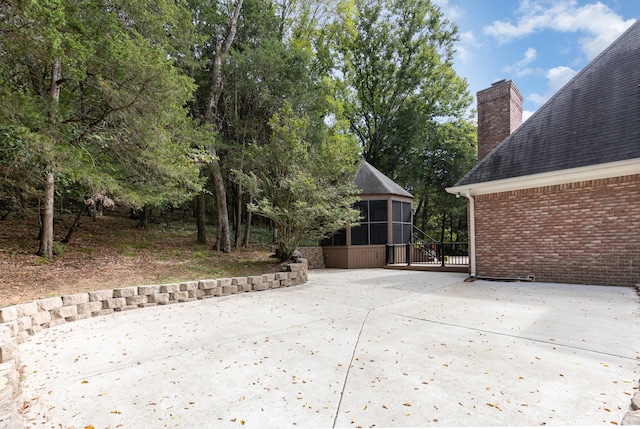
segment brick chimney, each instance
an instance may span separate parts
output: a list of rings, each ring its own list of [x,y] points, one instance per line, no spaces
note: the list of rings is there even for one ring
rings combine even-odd
[[[490,87],[477,93],[478,124],[478,162],[486,156],[501,142],[521,125],[522,121],[522,108],[523,98],[514,83],[503,79],[503,80],[493,83]]]

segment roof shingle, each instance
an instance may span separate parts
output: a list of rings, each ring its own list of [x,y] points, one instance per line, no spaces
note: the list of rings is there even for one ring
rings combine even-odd
[[[385,194],[389,194],[403,196],[413,198],[413,196],[403,188],[363,159],[358,169],[354,183],[361,191],[361,195]]]
[[[640,158],[640,21],[636,21],[628,30],[592,61],[515,131],[502,142],[455,185],[460,186],[619,161]]]

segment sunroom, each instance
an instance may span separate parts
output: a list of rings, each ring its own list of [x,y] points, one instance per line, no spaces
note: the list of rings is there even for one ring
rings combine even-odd
[[[356,186],[361,190],[360,199],[355,206],[361,211],[361,220],[359,226],[343,229],[322,242],[325,267],[330,268],[379,268],[386,265],[386,244],[403,244],[411,242],[412,226],[412,206],[413,196],[366,161],[361,161],[355,180]]]

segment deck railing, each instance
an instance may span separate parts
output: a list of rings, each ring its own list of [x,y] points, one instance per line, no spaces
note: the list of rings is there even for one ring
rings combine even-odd
[[[405,264],[407,265],[418,264],[439,266],[464,265],[469,265],[468,250],[468,244],[465,242],[454,242],[450,243],[434,242],[420,240],[412,243],[400,244],[387,244],[386,249],[386,255],[387,265]]]

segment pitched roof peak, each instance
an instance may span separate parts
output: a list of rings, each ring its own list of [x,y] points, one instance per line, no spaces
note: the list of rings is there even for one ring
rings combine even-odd
[[[634,159],[640,159],[640,21],[636,21],[630,28],[577,74],[513,133],[506,138],[455,186],[460,186],[519,177]]]
[[[358,169],[354,183],[361,191],[361,195],[385,194],[389,194],[413,198],[413,196],[403,188],[363,159]]]

